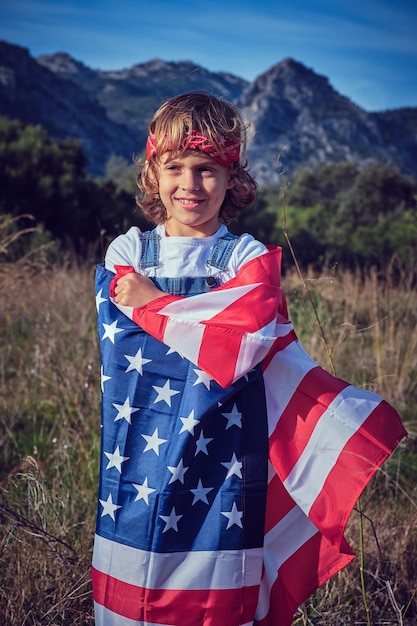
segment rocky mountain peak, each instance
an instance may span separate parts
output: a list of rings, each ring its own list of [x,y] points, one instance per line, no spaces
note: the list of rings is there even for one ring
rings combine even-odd
[[[58,52],[50,55],[41,55],[36,58],[36,61],[42,66],[53,72],[55,74],[74,81],[76,77],[82,76],[85,77],[91,77],[95,72],[81,62],[76,60],[68,54],[64,52]]]
[[[330,161],[361,160],[374,157],[380,159],[385,152],[377,121],[372,115],[365,112],[333,88],[326,77],[317,74],[299,62],[287,58],[256,78],[243,92],[237,103],[245,117],[256,128],[256,135],[248,150],[249,159],[255,163],[254,169],[258,180],[263,183],[278,182],[281,172],[293,171],[299,162],[309,166]],[[279,165],[276,160],[283,155],[284,159]]]
[[[352,106],[350,101],[335,91],[326,77],[316,74],[301,63],[289,58],[287,58],[256,78],[244,91],[239,101],[239,105],[244,107],[253,106],[257,109],[261,108],[260,103],[269,100],[281,101],[298,111],[309,108],[313,111],[318,107],[337,105],[344,108]]]

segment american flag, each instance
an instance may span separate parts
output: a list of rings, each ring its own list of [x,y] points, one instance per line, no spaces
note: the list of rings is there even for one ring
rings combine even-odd
[[[285,300],[280,287],[280,249],[275,249],[247,263],[233,280],[207,294],[186,298],[167,295],[138,310],[112,304],[114,275],[99,266],[95,285],[102,367],[102,450],[97,525],[93,561],[93,588],[97,626],[132,626],[156,624],[167,626],[242,626],[256,623],[265,626],[289,626],[299,605],[354,557],[343,535],[350,513],[363,488],[406,433],[395,410],[374,393],[358,389],[334,377],[316,364],[302,348],[287,317]],[[120,266],[118,275],[134,270]]]

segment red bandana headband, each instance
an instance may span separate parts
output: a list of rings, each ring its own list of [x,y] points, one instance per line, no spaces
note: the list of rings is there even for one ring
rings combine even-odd
[[[218,143],[221,147],[221,153],[216,147],[209,138],[197,131],[193,130],[190,135],[186,134],[182,143],[182,147],[193,150],[199,150],[210,155],[220,164],[227,167],[240,159],[240,142],[220,135],[216,137]],[[156,139],[154,135],[150,135],[147,140],[146,147],[146,153],[148,162],[156,153],[157,149]]]

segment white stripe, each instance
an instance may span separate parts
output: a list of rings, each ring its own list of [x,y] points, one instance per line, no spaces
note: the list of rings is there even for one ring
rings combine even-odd
[[[305,351],[301,344],[297,341],[293,341],[284,349],[276,354],[268,365],[264,373],[265,391],[267,407],[269,436],[272,435],[282,414],[291,400],[294,393],[307,373],[318,366]]]
[[[371,392],[360,390],[352,386],[347,386],[334,399],[319,420],[306,446],[296,464],[284,482],[285,487],[303,510],[308,513],[315,500],[319,494],[329,473],[335,465],[340,454],[346,444],[380,402],[382,398]]]
[[[275,469],[272,463],[268,457],[268,485],[277,474]]]
[[[303,513],[299,507],[294,506],[281,521],[272,528],[265,536],[264,549],[264,571],[261,583],[260,591],[257,608],[255,616],[257,620],[263,619],[269,611],[271,590],[278,577],[278,571],[282,564],[286,561],[305,543],[319,531],[314,525]]]
[[[134,308],[129,306],[126,306],[116,303],[115,299],[111,297],[110,300],[120,311],[130,319],[134,318],[133,317]]]
[[[208,589],[238,589],[244,586],[258,585],[262,574],[263,549],[259,548],[245,550],[184,552],[170,553],[153,553],[116,543],[96,535],[94,544],[93,565],[96,569],[119,580],[136,586],[157,589],[203,590]]]
[[[193,363],[197,365],[203,336],[206,327],[202,324],[193,323],[186,321],[175,320],[169,319],[166,325],[163,338],[163,342]]]
[[[233,381],[234,382],[263,360],[271,348],[277,337],[271,335],[271,326],[276,327],[274,322],[257,331],[256,333],[246,333],[242,338],[236,363]]]
[[[164,315],[173,319],[193,321],[200,320],[208,320],[222,312],[226,308],[245,295],[258,287],[257,283],[236,287],[197,295],[185,299],[183,298],[172,302],[159,310],[158,314]]]
[[[272,333],[276,338],[280,337],[284,337],[294,330],[294,329],[293,325],[289,322],[283,323],[279,323],[275,322],[274,332]]]

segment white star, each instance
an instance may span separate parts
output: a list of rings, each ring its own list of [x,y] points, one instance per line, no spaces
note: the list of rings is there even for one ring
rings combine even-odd
[[[222,413],[222,417],[223,415],[227,420],[226,430],[235,425],[239,428],[242,428],[242,413],[238,411],[237,406],[238,405],[234,404],[232,411],[228,413]]]
[[[177,532],[178,532],[178,528],[177,523],[183,516],[184,515],[176,515],[175,507],[173,507],[169,516],[167,516],[159,515],[159,516],[166,524],[165,529],[164,527],[163,533],[164,533],[171,528],[172,528]]]
[[[172,476],[168,484],[171,484],[177,480],[184,484],[184,475],[188,468],[183,466],[183,459],[180,459],[180,460],[177,466],[167,466],[168,470],[172,473]]]
[[[167,356],[171,354],[178,354],[183,360],[184,356],[177,350],[174,350],[171,346],[165,355]]]
[[[171,390],[170,385],[170,381],[168,378],[163,387],[152,385],[153,389],[158,393],[157,397],[153,403],[157,403],[161,401],[165,401],[171,408],[171,396],[181,393],[179,391]]]
[[[114,504],[112,500],[112,496],[111,493],[110,493],[106,501],[100,499],[99,501],[102,506],[103,506],[103,510],[101,514],[101,518],[108,514],[115,522],[115,517],[114,515],[115,511],[121,508],[121,506]]]
[[[140,347],[137,352],[135,356],[123,355],[129,361],[129,365],[125,371],[126,372],[130,371],[135,370],[141,375],[143,375],[143,371],[142,366],[152,361],[150,359],[142,358],[142,351]]]
[[[120,446],[117,446],[114,453],[104,452],[105,456],[110,460],[105,470],[111,469],[110,468],[114,467],[122,474],[121,464],[131,457],[125,457],[120,454]]]
[[[147,443],[144,449],[144,452],[152,450],[159,456],[159,446],[168,441],[158,437],[158,428],[155,428],[154,432],[151,436],[147,435],[141,435],[147,442]]]
[[[113,344],[114,344],[114,338],[117,333],[121,332],[125,329],[119,328],[117,326],[117,320],[111,323],[113,324],[108,324],[104,323],[102,324],[105,330],[104,335],[103,333],[102,340],[103,340],[108,337]]]
[[[100,305],[103,302],[107,301],[107,299],[102,297],[102,295],[103,289],[99,289],[101,290],[96,294],[96,299],[95,297],[96,303],[96,307],[98,313]]]
[[[129,397],[127,397],[123,405],[115,403],[112,405],[119,411],[114,421],[118,421],[124,418],[131,425],[131,415],[135,412],[140,410],[139,408],[131,407]]]
[[[238,511],[237,507],[235,502],[234,501],[231,512],[221,512],[221,514],[228,518],[228,521],[226,529],[229,529],[231,526],[236,525],[240,527],[241,528],[243,528],[242,522],[243,510],[242,512]]]
[[[136,496],[134,501],[138,501],[142,499],[146,502],[147,505],[149,505],[149,500],[148,496],[152,493],[155,492],[155,489],[148,487],[148,478],[146,477],[142,485],[132,483],[135,488],[136,488],[138,492]]]
[[[179,433],[180,434],[186,431],[187,431],[192,435],[194,435],[194,430],[195,426],[200,422],[194,418],[194,410],[192,410],[189,415],[188,418],[180,417],[181,422],[182,421],[183,425],[180,430]]]
[[[104,391],[104,384],[106,381],[111,379],[111,377],[109,376],[104,375],[103,366],[101,366],[101,389],[103,393]]]
[[[228,469],[228,474],[227,472],[226,479],[227,479],[233,475],[235,475],[242,479],[242,475],[241,471],[242,467],[242,462],[237,461],[237,458],[235,453],[234,452],[232,458],[229,463],[227,462],[222,462],[221,464]]]
[[[196,442],[196,450],[195,455],[196,457],[199,452],[202,452],[207,455],[208,455],[207,446],[212,440],[213,442],[213,438],[205,438],[203,432],[201,430],[199,438]]]
[[[214,489],[212,488],[205,488],[203,487],[201,479],[199,479],[198,485],[196,489],[190,489],[190,491],[194,494],[194,498],[192,504],[193,505],[200,500],[207,504],[209,504],[207,497],[207,493],[208,493]]]
[[[197,376],[197,380],[193,383],[193,386],[200,384],[204,384],[209,391],[210,389],[210,381],[215,380],[202,370],[198,369],[197,369],[192,370],[195,372]]]

